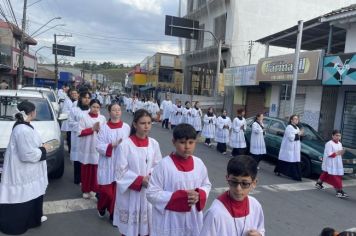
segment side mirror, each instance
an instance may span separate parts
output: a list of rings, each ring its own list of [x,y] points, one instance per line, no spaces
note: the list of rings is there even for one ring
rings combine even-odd
[[[58,118],[58,121],[63,121],[68,119],[69,118],[68,115],[69,114],[61,113]]]

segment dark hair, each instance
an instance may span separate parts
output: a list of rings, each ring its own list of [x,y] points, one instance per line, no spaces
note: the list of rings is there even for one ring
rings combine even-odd
[[[92,99],[90,102],[90,106],[91,106],[96,103],[97,104],[100,106],[101,106],[101,104],[99,100],[97,99]]]
[[[148,116],[152,121],[152,117],[151,115],[147,110],[143,109],[138,109],[140,110],[135,111],[132,123],[130,132],[130,136],[136,134],[136,128],[134,127],[134,123],[136,123],[143,117]]]
[[[187,104],[190,104],[189,100],[188,102],[187,100],[185,103],[185,107]]]
[[[27,115],[35,110],[36,108],[34,104],[28,101],[23,101],[17,105],[17,109],[20,111],[24,111],[26,115]],[[22,114],[20,113],[16,113],[15,116],[16,121],[13,127],[13,128],[18,125],[26,123]]]
[[[256,114],[254,121],[255,123],[258,119],[258,116],[259,118],[262,114],[263,116],[263,113],[260,113]],[[251,123],[251,125],[252,125],[252,124]]]
[[[242,108],[237,110],[237,114],[241,114],[246,111],[245,110],[245,109]]]
[[[299,119],[299,116],[295,114],[294,114],[290,116],[289,119],[289,124],[291,124],[292,120],[294,117],[298,117]]]
[[[174,140],[185,139],[195,139],[197,138],[197,134],[196,131],[192,125],[184,123],[183,123],[176,126],[173,131],[173,138]]]
[[[327,227],[325,228],[324,228],[320,234],[320,236],[333,236],[335,232],[335,229]]]
[[[340,130],[336,129],[332,131],[332,135],[341,134]]]
[[[79,95],[78,103],[78,107],[82,110],[88,110],[89,108],[89,106],[86,106],[82,104],[82,97],[83,99],[86,95],[90,95],[88,96],[91,97],[91,95],[87,90],[85,91],[81,91]]]
[[[76,88],[73,87],[71,88],[67,91],[68,98],[69,96],[70,98],[71,92],[75,91],[78,92]]]
[[[110,113],[111,112],[111,108],[115,105],[117,105],[121,108],[120,104],[116,102],[114,102],[108,105],[108,112]]]
[[[245,155],[239,155],[241,156],[237,156],[230,159],[227,166],[227,175],[240,176],[241,176],[245,177],[250,176],[253,180],[256,179],[257,173],[257,163],[251,156]]]

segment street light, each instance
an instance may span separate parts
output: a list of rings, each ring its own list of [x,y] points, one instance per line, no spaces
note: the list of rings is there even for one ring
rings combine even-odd
[[[54,20],[61,19],[63,18],[60,17],[55,17],[51,19],[50,20],[35,31],[29,36],[32,37],[34,35],[47,25]]]
[[[35,71],[37,60],[37,52],[44,48],[52,48],[47,46],[43,46],[41,47],[35,51],[35,55],[34,66],[33,65],[34,70],[33,73],[34,71],[33,76],[33,85],[35,85],[35,81],[36,73],[38,70],[38,68],[35,73]]]
[[[51,27],[47,29],[46,30],[36,34],[37,35],[33,35],[32,37],[36,37],[52,29],[56,27],[62,26],[66,26],[66,24],[58,24],[56,25]]]

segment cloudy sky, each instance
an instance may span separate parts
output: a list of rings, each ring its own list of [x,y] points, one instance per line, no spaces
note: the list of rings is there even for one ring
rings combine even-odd
[[[72,62],[79,61],[111,61],[117,63],[133,64],[141,61],[147,56],[151,56],[157,51],[161,52],[178,53],[178,41],[175,37],[164,36],[164,25],[165,15],[178,15],[178,0],[39,0],[28,0],[28,28],[27,32],[31,34],[51,19],[58,16],[63,19],[52,21],[45,27],[40,32],[59,24],[65,24],[65,26],[59,26],[35,37],[38,42],[37,46],[31,48],[33,52],[43,46],[51,46],[53,42],[53,34],[71,34],[73,37],[57,37],[58,44],[72,45],[76,47],[76,58],[64,57],[59,59]],[[23,0],[11,0],[18,23],[21,24],[23,4]],[[54,63],[54,58],[50,49],[44,48],[37,52],[43,61],[47,63]],[[0,5],[4,8],[6,6],[3,1]]]

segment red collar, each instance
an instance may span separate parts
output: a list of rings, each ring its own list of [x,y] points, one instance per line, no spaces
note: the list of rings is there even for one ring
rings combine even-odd
[[[108,126],[112,129],[122,128],[123,124],[123,123],[124,122],[120,121],[117,123],[113,123],[110,119],[107,123]]]
[[[170,156],[174,163],[176,167],[179,171],[186,172],[192,171],[194,168],[194,162],[192,156],[190,156],[186,159],[174,153],[171,153]]]
[[[144,138],[145,139],[140,138],[135,135],[131,135],[130,138],[134,144],[138,147],[148,147],[149,143],[149,141],[148,137]]]
[[[340,143],[333,140],[332,141],[336,144]]]
[[[96,118],[100,115],[98,114],[94,114],[90,112],[88,113],[90,117],[95,118]]]
[[[221,201],[232,217],[237,218],[244,217],[248,215],[249,213],[249,201],[247,196],[243,201],[237,201],[231,198],[228,191],[227,191],[218,197],[219,198],[217,199]]]

